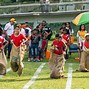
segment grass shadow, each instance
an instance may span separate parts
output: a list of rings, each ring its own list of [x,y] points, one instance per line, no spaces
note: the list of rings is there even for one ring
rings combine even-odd
[[[16,82],[25,81],[29,81],[31,79],[1,79],[0,82]]]
[[[89,76],[73,76],[73,78],[89,78]]]

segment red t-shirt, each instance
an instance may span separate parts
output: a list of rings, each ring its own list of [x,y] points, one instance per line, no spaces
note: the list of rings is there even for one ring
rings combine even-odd
[[[45,49],[45,47],[47,43],[46,39],[44,40],[43,38],[42,43],[42,49]]]
[[[60,41],[54,40],[53,42],[53,46],[57,46],[57,49],[54,49],[54,53],[59,55],[63,54],[63,50],[64,46],[65,46],[63,41],[61,39]]]
[[[89,42],[84,41],[84,45],[88,50],[89,48]]]
[[[19,47],[20,45],[23,41],[24,38],[26,41],[26,37],[25,39],[24,35],[20,34],[17,36],[16,37],[13,33],[11,36],[11,39],[15,45],[15,46]]]
[[[0,49],[5,41],[5,37],[4,39],[1,35],[0,37]]]
[[[67,43],[69,40],[69,36],[67,34],[63,34],[62,37]]]

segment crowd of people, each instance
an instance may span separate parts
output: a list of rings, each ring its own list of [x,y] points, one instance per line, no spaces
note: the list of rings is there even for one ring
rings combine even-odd
[[[22,60],[23,61],[25,51],[28,51],[28,61],[37,62],[41,61],[45,58],[47,49],[48,47],[48,42],[50,39],[52,35],[52,30],[51,28],[47,26],[47,22],[44,20],[40,23],[37,25],[35,29],[31,29],[33,28],[29,26],[28,22],[25,22],[24,25],[18,24],[15,25],[17,26],[14,26],[16,22],[15,18],[11,18],[9,22],[7,23],[6,24],[4,28],[3,29],[1,25],[0,28],[0,66],[2,69],[1,71],[0,69],[0,74],[6,74],[6,68],[7,62],[6,57],[7,55],[7,58],[10,58],[10,64],[13,71],[15,72],[19,71],[18,72],[19,77],[22,73],[22,71],[24,67]],[[69,45],[73,44],[74,40],[73,35],[74,37],[74,31],[69,22],[67,22],[63,24],[59,30],[59,34],[58,32],[55,36],[55,39],[53,40],[50,48],[51,54],[52,54],[50,59],[49,60],[49,67],[51,71],[50,77],[53,78],[57,78],[64,77],[64,73],[63,75],[65,62],[68,58],[68,51]],[[84,24],[81,24],[79,30],[77,33],[77,41],[79,50],[79,54],[80,64],[79,71],[87,72],[89,71],[88,60],[89,38],[89,33],[87,33],[86,29]],[[86,61],[85,59],[86,56]]]

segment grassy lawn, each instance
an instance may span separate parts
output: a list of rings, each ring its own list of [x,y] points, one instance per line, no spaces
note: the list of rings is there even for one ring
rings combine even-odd
[[[89,89],[89,72],[85,73],[81,72],[83,73],[79,72],[73,72],[72,86],[72,89]],[[76,63],[73,67],[73,68],[77,68],[78,66]]]
[[[50,71],[48,67],[48,62],[44,67],[42,71],[39,75],[39,76],[36,81],[29,89],[61,89],[65,89],[65,85],[66,85],[67,78],[63,79],[50,79]],[[65,74],[66,74],[66,73],[65,72]],[[61,88],[59,88],[59,87],[60,87]]]
[[[24,65],[25,63],[25,69],[24,67],[23,73],[21,77],[18,76],[18,74],[12,71],[11,71],[6,74],[7,75],[2,78],[0,78],[0,89],[22,89],[22,88],[31,78],[37,69],[40,65],[42,63],[29,63],[25,62]]]

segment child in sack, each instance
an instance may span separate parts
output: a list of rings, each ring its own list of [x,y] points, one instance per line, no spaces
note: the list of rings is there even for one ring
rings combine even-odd
[[[12,49],[11,52],[10,61],[11,67],[14,72],[15,72],[19,71],[18,72],[19,77],[22,73],[23,68],[24,66],[22,61],[23,61],[25,49],[25,44],[24,44],[26,41],[25,35],[24,37],[20,32],[20,28],[21,27],[17,26],[16,27],[13,34],[11,36]]]
[[[89,72],[89,33],[86,33],[85,35],[85,39],[82,44],[83,44],[81,52],[81,55],[80,66],[79,70],[82,72]]]
[[[64,77],[63,71],[64,73],[64,67],[65,61],[64,54],[66,49],[66,45],[62,40],[60,35],[58,34],[56,34],[55,38],[56,36],[56,38],[51,45],[51,47],[54,46],[52,47],[54,48],[51,48],[52,53],[52,56],[50,60],[49,58],[49,65],[51,72],[50,77],[53,78],[59,78]]]

